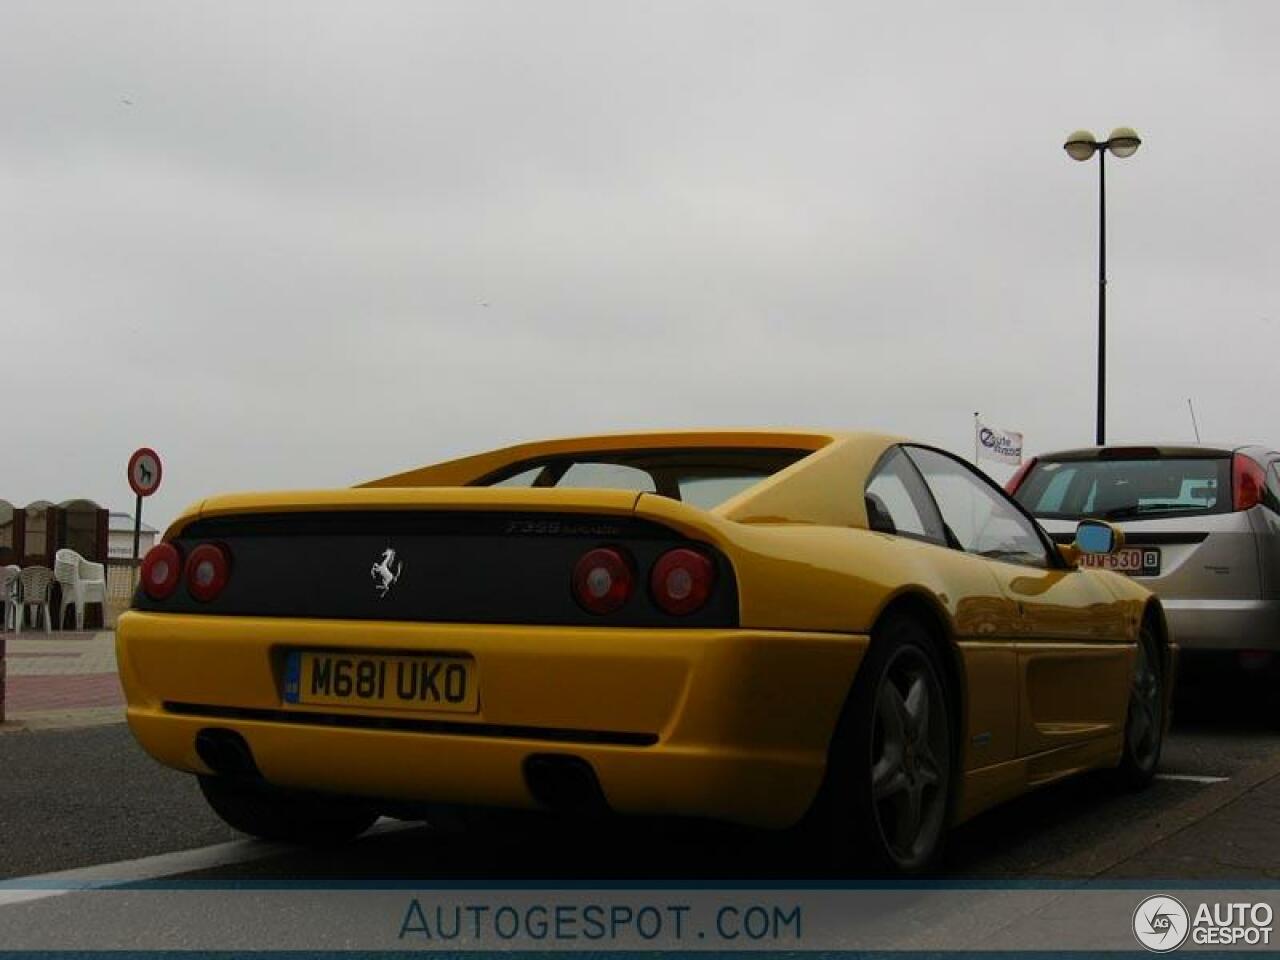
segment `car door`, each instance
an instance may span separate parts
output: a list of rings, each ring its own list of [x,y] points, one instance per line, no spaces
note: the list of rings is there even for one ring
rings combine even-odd
[[[1019,719],[1017,753],[1025,756],[1122,731],[1133,654],[1123,607],[1098,576],[1067,568],[1036,524],[995,484],[960,459],[927,447],[907,446],[907,453],[920,471],[941,513],[954,547],[984,559],[1006,597],[1016,606],[1018,623],[1015,651]]]
[[[940,552],[928,562],[942,569],[952,605],[957,644],[963,667],[966,710],[962,765],[967,772],[1014,759],[1017,751],[1018,729],[1017,665],[1015,640],[1019,628],[1014,603],[1008,599],[983,558],[952,549],[940,513],[921,475],[901,448],[893,448],[878,463],[865,488],[869,526],[873,530],[920,542],[917,549]]]

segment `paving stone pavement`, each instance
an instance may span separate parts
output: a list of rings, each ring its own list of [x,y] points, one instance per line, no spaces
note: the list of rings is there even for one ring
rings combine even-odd
[[[116,670],[114,634],[111,630],[94,632],[25,630],[20,634],[12,632],[2,634],[5,646],[5,723],[0,724],[0,732],[57,727],[91,726],[122,721],[124,701]]]

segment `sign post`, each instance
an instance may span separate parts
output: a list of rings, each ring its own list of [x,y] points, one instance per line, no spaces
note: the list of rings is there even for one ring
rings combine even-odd
[[[135,451],[129,459],[128,468],[128,481],[136,496],[135,505],[131,579],[136,576],[139,559],[142,505],[143,499],[155,493],[161,483],[162,467],[158,454],[151,448],[143,447]]]

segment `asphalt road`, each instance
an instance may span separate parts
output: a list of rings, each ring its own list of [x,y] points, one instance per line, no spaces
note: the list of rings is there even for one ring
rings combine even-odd
[[[953,832],[942,869],[944,878],[1120,877],[1280,880],[1280,702],[1271,683],[1258,682],[1183,696],[1162,765],[1162,777],[1141,793],[1117,792],[1105,776],[1089,775],[1046,788],[976,818]],[[796,879],[813,874],[784,836],[701,824],[623,821],[571,831],[537,819],[531,824],[462,830],[450,825],[412,828],[370,836],[335,851],[284,851],[185,876],[212,880],[259,879],[334,882],[414,879],[421,882],[606,879],[628,881]],[[118,862],[239,839],[206,808],[192,778],[158,766],[137,748],[123,724],[82,730],[17,733],[0,736],[0,879]]]

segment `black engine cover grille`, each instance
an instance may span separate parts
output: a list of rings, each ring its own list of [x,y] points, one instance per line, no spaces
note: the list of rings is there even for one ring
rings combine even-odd
[[[717,564],[717,583],[708,604],[693,614],[677,617],[665,613],[650,600],[648,582],[653,563],[669,548],[693,545],[676,532],[653,523],[624,517],[476,512],[347,511],[319,513],[287,513],[201,520],[189,525],[174,542],[185,558],[201,542],[221,543],[232,557],[229,582],[213,602],[197,602],[181,584],[169,599],[155,601],[139,589],[133,600],[137,610],[225,615],[365,620],[656,627],[726,627],[738,624],[736,584],[728,560],[708,544],[695,544]],[[623,609],[604,616],[588,613],[575,602],[570,582],[574,565],[590,548],[614,546],[630,556],[638,583]],[[388,548],[395,550],[401,575],[385,596],[379,596],[372,570]]]

